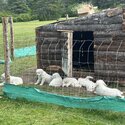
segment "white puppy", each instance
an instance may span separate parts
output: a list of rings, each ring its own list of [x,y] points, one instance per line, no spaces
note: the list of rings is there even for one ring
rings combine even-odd
[[[94,78],[92,76],[88,76],[85,78],[79,78],[78,80],[80,85],[87,88],[85,89],[90,92],[93,92],[95,89],[96,85],[93,81],[89,80]]]
[[[60,75],[58,74],[60,73],[54,73],[52,76],[53,80],[50,82],[49,86],[58,87],[62,86],[62,79]]]
[[[67,77],[63,79],[63,87],[66,87],[64,86],[69,87],[69,86],[76,87],[81,87],[81,86],[76,78]]]
[[[98,80],[96,81],[96,85],[95,92],[94,93],[98,95],[104,96],[108,96],[119,97],[124,98],[123,94],[124,93],[119,90],[115,88],[111,88],[107,87],[107,86],[103,80]]]
[[[42,69],[37,69],[36,72],[37,77],[38,75],[38,79],[36,83],[34,84],[38,84],[43,85],[44,83],[48,83],[49,84],[51,82],[52,78],[52,76],[47,73]]]
[[[22,78],[13,76],[10,76],[10,84],[19,85],[23,84],[23,82]],[[5,82],[5,74],[4,72],[1,76],[1,80],[2,80],[4,84]]]

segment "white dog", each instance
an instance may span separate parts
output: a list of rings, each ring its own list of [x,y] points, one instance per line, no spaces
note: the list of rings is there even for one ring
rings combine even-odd
[[[80,85],[87,88],[85,89],[90,92],[93,92],[95,89],[96,85],[93,81],[89,80],[94,78],[92,76],[88,76],[85,78],[79,78],[78,80]]]
[[[19,85],[23,84],[23,82],[22,78],[13,76],[10,76],[10,84]],[[5,81],[5,74],[4,72],[1,76],[1,81],[2,79],[4,85]]]
[[[69,87],[69,86],[76,87],[81,87],[81,86],[76,78],[67,77],[63,79],[63,87],[66,87],[64,86]]]
[[[60,75],[58,74],[60,73],[54,73],[52,76],[53,80],[50,82],[49,86],[58,87],[62,86],[62,79]]]
[[[43,85],[44,83],[48,83],[49,84],[51,82],[52,78],[52,76],[47,73],[42,69],[37,69],[36,72],[37,77],[38,75],[38,79],[36,83],[34,84],[38,84]]]
[[[111,88],[107,87],[107,86],[103,80],[98,80],[96,81],[96,85],[95,92],[94,93],[98,95],[104,96],[108,96],[119,97],[124,98],[123,94],[124,93],[119,90],[115,88]]]

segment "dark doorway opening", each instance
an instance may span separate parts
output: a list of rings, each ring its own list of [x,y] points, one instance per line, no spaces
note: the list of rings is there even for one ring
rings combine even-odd
[[[93,50],[94,46],[94,39],[93,32],[91,31],[74,31],[73,34],[73,68],[79,68],[84,69],[88,71],[94,71],[94,48]]]

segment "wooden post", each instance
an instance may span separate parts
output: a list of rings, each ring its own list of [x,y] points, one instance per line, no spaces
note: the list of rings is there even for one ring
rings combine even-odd
[[[72,77],[72,72],[73,66],[72,62],[73,58],[73,49],[72,51],[73,47],[73,42],[72,44],[73,40],[73,31],[71,30],[58,30],[58,31],[66,33],[68,38],[66,42],[67,49],[65,50],[68,51],[64,54],[66,54],[66,58],[65,56],[64,59],[66,61],[62,62],[65,63],[61,65],[64,66],[65,64],[65,67],[62,67],[64,72],[65,72],[68,77]]]
[[[123,17],[122,20],[123,18],[122,27],[122,31],[125,32],[125,8],[124,6],[122,10],[123,12]]]
[[[69,18],[68,14],[66,14],[66,20],[70,19]]]
[[[14,60],[14,36],[13,23],[13,18],[11,17],[9,17],[10,29],[10,46],[11,50],[10,48],[11,52],[11,59]]]
[[[69,31],[68,34],[68,41],[67,39],[68,45],[68,76],[71,77],[72,77],[72,68],[73,68],[72,64],[73,66],[72,61],[72,57],[73,59],[72,54],[73,56],[72,51],[73,47],[72,40],[73,42],[72,38],[73,40],[72,36],[73,38],[72,33],[72,31]]]
[[[3,36],[4,48],[4,52],[5,66],[5,81],[6,83],[10,83],[10,53],[9,48],[8,35],[8,26],[7,28],[8,24],[8,17],[4,17],[2,18],[3,30]]]

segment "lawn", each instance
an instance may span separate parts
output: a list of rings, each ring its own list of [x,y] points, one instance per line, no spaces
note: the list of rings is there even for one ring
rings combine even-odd
[[[116,112],[106,111],[88,110],[82,109],[67,108],[60,106],[50,104],[40,103],[31,102],[24,100],[11,100],[5,97],[3,97],[0,101],[0,108],[1,106],[0,115],[0,125],[124,125],[125,123],[125,113],[120,113]],[[50,23],[55,21],[38,22],[40,21],[32,21],[30,22],[14,23],[15,43],[15,48],[25,47],[28,46],[35,45],[35,28],[42,25]],[[21,58],[17,58],[12,62],[11,67],[11,74],[16,74],[20,75],[24,70],[36,66],[36,59],[35,55],[30,57]],[[1,34],[0,41],[0,59],[3,59],[4,54],[3,53],[2,29],[2,24],[0,24],[0,36]],[[4,65],[0,65],[0,74],[4,72]]]
[[[53,20],[51,21],[37,21],[23,22],[15,23],[13,24],[14,30],[15,47],[16,48],[23,47],[27,45],[25,44],[31,44],[31,45],[35,43],[35,38],[34,40],[35,36],[35,28],[39,26],[48,24],[56,21]],[[2,40],[2,33],[3,35],[2,30],[2,25],[0,22],[0,37],[1,35],[0,40],[0,45],[3,41]],[[9,32],[9,24],[8,26],[8,34]],[[27,41],[28,40],[30,41]]]
[[[23,100],[11,100],[6,98],[2,98],[4,99],[1,99],[0,108],[1,106],[0,115],[0,121],[1,125],[124,125],[125,121],[125,113],[119,113],[107,111],[88,110],[82,109],[67,108],[60,106],[50,104],[42,103],[38,103],[30,102]]]

